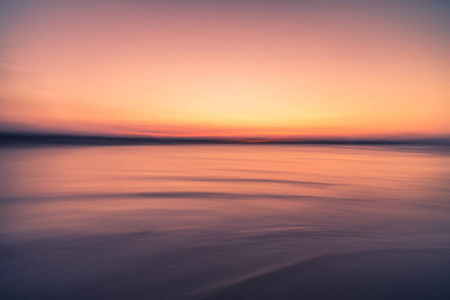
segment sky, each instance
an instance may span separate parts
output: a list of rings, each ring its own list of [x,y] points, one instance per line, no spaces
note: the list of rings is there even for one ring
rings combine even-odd
[[[0,0],[0,128],[7,130],[174,136],[351,136],[450,135],[450,6],[443,1],[394,0],[390,1],[214,0],[155,1],[53,0]]]

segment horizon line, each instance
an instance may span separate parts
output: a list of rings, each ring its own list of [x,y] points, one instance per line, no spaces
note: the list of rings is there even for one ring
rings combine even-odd
[[[191,136],[187,137],[183,136],[143,136],[125,135],[81,133],[42,132],[26,131],[0,131],[0,146],[3,145],[141,145],[164,144],[328,144],[343,145],[347,144],[352,145],[437,145],[450,145],[450,135],[442,135],[438,136],[434,135],[404,135],[377,137],[320,136],[272,137],[259,137],[255,136],[241,137],[203,137]]]

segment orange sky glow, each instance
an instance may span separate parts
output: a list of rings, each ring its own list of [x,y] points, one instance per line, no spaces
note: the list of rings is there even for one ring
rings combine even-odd
[[[450,85],[448,24],[441,8],[421,1],[399,2],[395,5],[364,1],[356,4],[344,1],[249,1],[247,5],[224,1],[37,1],[19,1],[4,8],[0,41],[0,124],[36,130],[94,133],[181,136],[354,136],[410,134],[450,134]]]

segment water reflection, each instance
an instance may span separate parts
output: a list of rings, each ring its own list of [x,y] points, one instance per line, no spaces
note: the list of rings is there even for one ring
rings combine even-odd
[[[450,221],[449,214],[450,158],[446,152],[382,147],[335,147],[226,145],[222,146],[178,146],[19,148],[0,149],[4,170],[1,177],[0,267],[6,276],[0,277],[0,290],[5,299],[283,299],[418,299],[426,293],[428,299],[447,299],[449,290],[443,282],[450,279]]]

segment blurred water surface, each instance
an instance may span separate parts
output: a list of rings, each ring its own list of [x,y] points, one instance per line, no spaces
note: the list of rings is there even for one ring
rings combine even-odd
[[[1,171],[0,184],[0,299],[450,299],[450,190],[450,151],[428,147],[366,147],[259,145],[172,145],[160,146],[0,148]]]

